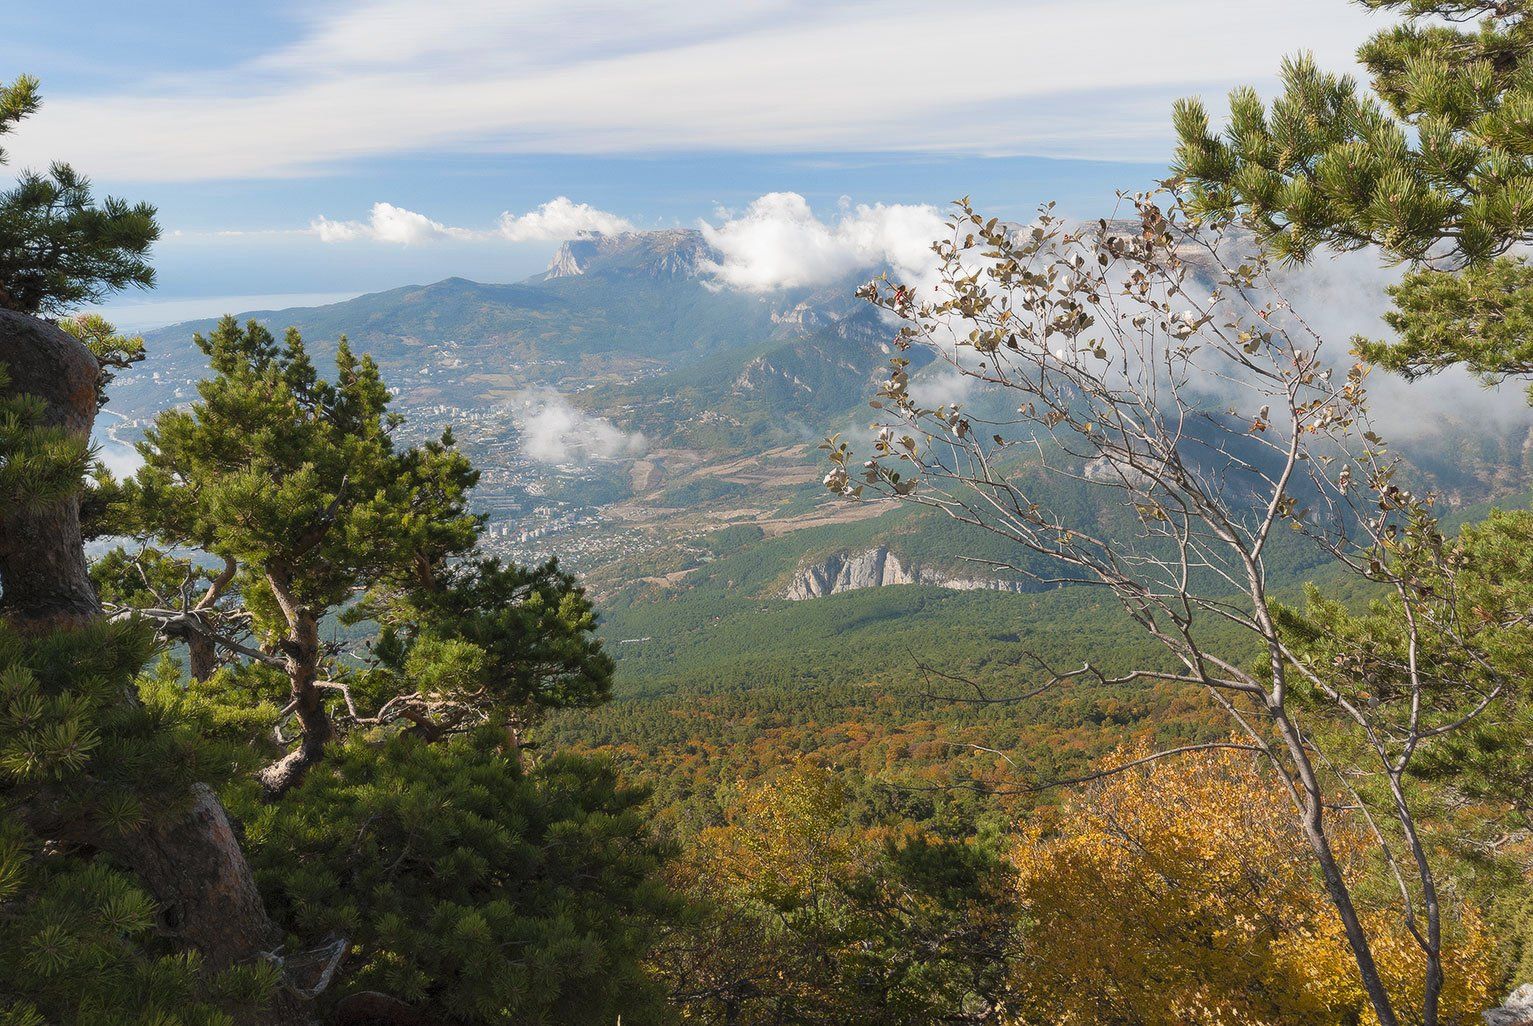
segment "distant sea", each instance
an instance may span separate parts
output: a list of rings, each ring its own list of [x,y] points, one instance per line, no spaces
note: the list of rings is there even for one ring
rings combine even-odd
[[[110,321],[118,331],[132,333],[144,332],[180,322],[215,317],[230,313],[325,305],[353,298],[362,293],[354,292],[333,293],[290,293],[158,298],[149,301],[108,303],[85,311],[99,313]],[[123,477],[133,474],[142,461],[128,439],[116,437],[112,430],[117,424],[115,411],[107,408],[97,422],[93,440],[97,447],[97,455],[116,476]]]
[[[229,313],[327,305],[357,297],[361,292],[339,292],[335,293],[293,293],[163,298],[134,302],[131,296],[117,297],[119,301],[91,308],[87,312],[101,313],[120,331],[142,332],[185,321],[214,317]]]

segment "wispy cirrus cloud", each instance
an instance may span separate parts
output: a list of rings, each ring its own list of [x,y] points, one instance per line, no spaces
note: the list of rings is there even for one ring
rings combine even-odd
[[[1353,48],[1382,21],[1338,0],[1167,0],[1155,5],[1136,0],[892,0],[875,6],[859,2],[658,0],[638,6],[626,0],[493,2],[489,0],[351,0],[316,6],[292,39],[253,60],[214,70],[165,71],[134,89],[51,96],[45,114],[23,128],[10,148],[21,165],[67,158],[107,179],[160,181],[307,176],[359,159],[441,152],[595,153],[880,151],[1085,156],[1108,159],[1164,159],[1169,137],[1168,101],[1190,91],[1218,94],[1301,48],[1313,49],[1324,66],[1351,68]],[[430,226],[400,226],[412,238]]]

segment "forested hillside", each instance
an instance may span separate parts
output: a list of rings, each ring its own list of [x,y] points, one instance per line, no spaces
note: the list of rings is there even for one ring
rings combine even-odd
[[[1443,402],[1439,375],[1526,381],[1532,199],[1530,14],[1518,3],[1365,0],[1394,17],[1361,50],[1366,86],[1294,57],[1273,100],[1241,87],[1218,119],[1192,99],[1167,112],[1179,142],[1166,182],[1121,196],[1113,217],[1006,220],[959,199],[917,277],[904,257],[768,289],[729,275],[724,230],[614,226],[568,239],[542,274],[505,286],[453,278],[322,306],[227,316],[129,336],[89,309],[121,289],[153,287],[159,212],[96,192],[68,163],[21,174],[0,199],[0,1026],[715,1024],[719,1026],[1442,1026],[1533,1025],[1533,921],[1533,413]],[[1326,254],[1347,249],[1400,265],[1376,339],[1330,330],[1364,314],[1325,308]],[[40,84],[25,75],[0,90],[0,136],[40,112]]]

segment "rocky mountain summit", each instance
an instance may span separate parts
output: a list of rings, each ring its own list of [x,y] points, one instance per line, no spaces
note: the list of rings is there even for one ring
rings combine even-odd
[[[720,256],[706,241],[699,230],[678,228],[614,234],[588,232],[561,244],[541,278],[545,281],[584,275],[593,270],[609,269],[645,273],[652,277],[700,277]]]

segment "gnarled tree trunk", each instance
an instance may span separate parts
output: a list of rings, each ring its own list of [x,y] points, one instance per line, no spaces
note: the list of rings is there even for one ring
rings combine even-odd
[[[299,722],[301,732],[298,747],[264,768],[258,775],[265,801],[275,801],[302,782],[310,767],[324,759],[326,743],[333,737],[333,726],[325,709],[316,683],[321,650],[318,621],[311,610],[294,599],[290,575],[272,568],[267,571],[267,581],[289,625],[289,633],[279,643],[290,684],[291,707]]]
[[[214,643],[204,635],[189,631],[184,641],[188,649],[189,663],[188,672],[193,679],[200,682],[207,680],[217,670],[217,651]]]

